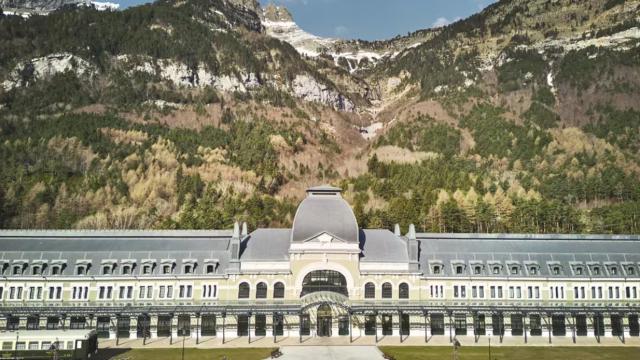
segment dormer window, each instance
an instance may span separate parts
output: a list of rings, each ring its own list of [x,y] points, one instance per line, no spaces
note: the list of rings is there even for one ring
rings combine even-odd
[[[474,269],[474,274],[478,275],[481,274],[482,269],[481,266],[475,266]]]
[[[455,269],[456,269],[456,274],[460,275],[463,274],[463,266],[458,265]]]
[[[493,269],[493,274],[500,274],[500,267],[498,266],[494,266]]]
[[[131,266],[129,265],[124,265],[122,268],[122,274],[125,275],[130,275],[131,273]]]
[[[12,274],[15,275],[21,275],[22,273],[22,267],[21,265],[17,265],[13,267],[13,270]]]
[[[593,274],[596,275],[600,275],[600,268],[598,266],[594,266],[596,267],[593,267]]]
[[[215,272],[215,266],[211,264],[210,264],[206,266],[206,274],[214,274]]]
[[[583,268],[579,266],[575,268],[575,271],[576,275],[583,275]]]
[[[163,268],[163,274],[171,274],[172,270],[172,266],[170,265],[164,265]]]
[[[151,274],[151,265],[144,265],[143,268],[143,274],[147,275],[150,274]]]
[[[616,275],[618,274],[617,267],[613,266],[610,269],[611,276],[612,275]]]
[[[184,273],[187,274],[191,274],[192,272],[192,266],[190,265],[185,265],[184,268]]]
[[[516,266],[512,266],[511,269],[511,275],[518,275],[519,271],[519,268]]]
[[[434,267],[433,265],[433,273],[436,274],[436,275],[441,273],[441,267],[439,265],[435,265]]]
[[[558,266],[553,266],[552,269],[553,275],[560,275],[560,267]]]
[[[61,269],[60,266],[52,266],[51,271],[51,275],[58,275],[61,273]]]
[[[532,265],[529,269],[530,276],[531,275],[537,275],[537,267],[533,266]]]
[[[635,273],[635,271],[633,267],[628,267],[627,270],[627,275],[634,275]]]
[[[43,269],[39,266],[33,266],[32,269],[32,275],[40,275],[41,273],[41,269]]]
[[[86,273],[86,267],[83,265],[79,266],[77,266],[76,271],[76,275],[85,275]]]

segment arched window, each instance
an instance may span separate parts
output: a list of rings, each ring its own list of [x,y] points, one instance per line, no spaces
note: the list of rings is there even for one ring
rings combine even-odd
[[[518,266],[513,266],[511,269],[511,274],[514,275],[518,275],[519,270]]]
[[[392,298],[392,284],[387,282],[382,285],[382,298],[384,299],[388,299]]]
[[[285,288],[284,284],[281,282],[277,282],[274,284],[273,291],[273,298],[277,299],[284,298]]]
[[[374,299],[375,297],[375,284],[371,282],[369,282],[365,284],[364,293],[364,297],[367,299]]]
[[[303,281],[303,286],[301,294],[301,297],[311,293],[324,291],[333,292],[348,296],[348,292],[346,278],[339,272],[331,270],[316,270],[318,271],[313,271],[306,275]]]
[[[53,266],[51,269],[51,274],[54,275],[59,275],[61,272],[61,267],[59,266]]]
[[[103,270],[102,273],[103,275],[107,275],[111,274],[111,271],[112,267],[108,265],[104,265],[106,266],[103,266]]]
[[[475,266],[474,269],[474,274],[479,275],[481,274],[482,270],[481,266]]]
[[[13,267],[13,275],[20,275],[22,272],[22,266],[18,265],[17,265]]]
[[[131,274],[131,266],[127,265],[126,265],[122,267],[122,273],[123,275],[127,275]]]
[[[407,283],[401,283],[399,286],[399,298],[402,299],[408,299],[409,297],[409,287]]]
[[[85,270],[86,270],[85,266],[78,266],[76,272],[77,275],[83,275],[85,274]]]
[[[240,285],[239,283],[238,298],[241,299],[245,299],[249,298],[250,290],[250,286],[248,283],[244,282],[243,281]]]
[[[144,265],[143,268],[143,274],[151,274],[151,265]]]
[[[36,266],[32,267],[32,274],[35,275],[40,275],[41,273],[41,268],[39,266]]]
[[[262,282],[261,282],[257,284],[256,289],[256,298],[259,299],[263,299],[267,298],[267,287],[266,283]]]

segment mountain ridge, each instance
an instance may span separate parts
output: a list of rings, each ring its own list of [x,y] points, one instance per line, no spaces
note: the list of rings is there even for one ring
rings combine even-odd
[[[636,185],[640,177],[640,44],[639,1],[596,0],[586,3],[567,0],[500,1],[479,13],[444,27],[377,42],[326,40],[304,32],[283,9],[264,10],[254,1],[193,0],[177,1],[165,0],[121,11],[100,13],[91,9],[63,9],[41,18],[0,17],[0,152],[9,165],[0,172],[0,216],[2,227],[153,228],[214,228],[242,218],[254,225],[289,225],[295,202],[310,184],[330,182],[343,187],[361,226],[384,227],[412,222],[424,231],[475,232],[639,232],[640,196]],[[381,57],[364,57],[368,51]]]

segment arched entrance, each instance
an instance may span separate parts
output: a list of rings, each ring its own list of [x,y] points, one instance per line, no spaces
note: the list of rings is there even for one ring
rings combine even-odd
[[[317,335],[321,337],[330,337],[332,330],[332,310],[329,304],[323,304],[318,307],[317,312]]]

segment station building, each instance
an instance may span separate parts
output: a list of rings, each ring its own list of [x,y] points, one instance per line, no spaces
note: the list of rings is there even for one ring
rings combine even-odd
[[[301,339],[322,336],[424,338],[465,336],[520,337],[524,345],[531,337],[543,337],[551,343],[556,337],[617,337],[622,341],[639,335],[640,237],[601,235],[446,234],[417,233],[412,225],[405,235],[398,229],[360,229],[350,205],[343,199],[339,188],[325,186],[310,188],[298,208],[291,228],[248,231],[246,224],[236,224],[232,230],[188,231],[94,231],[0,230],[0,328],[4,331],[95,329],[100,337],[113,339],[170,337],[219,338],[294,337]]]

